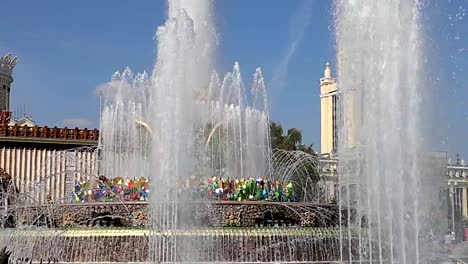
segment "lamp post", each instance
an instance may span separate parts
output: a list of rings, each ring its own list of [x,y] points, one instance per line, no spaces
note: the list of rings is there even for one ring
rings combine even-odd
[[[103,103],[103,92],[101,89],[99,92],[99,132],[102,132],[102,121]],[[98,147],[102,147],[102,135],[100,134],[98,142]]]

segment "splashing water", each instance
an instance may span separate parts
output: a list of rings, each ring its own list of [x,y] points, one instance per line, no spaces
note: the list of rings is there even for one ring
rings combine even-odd
[[[116,74],[105,93],[105,100],[102,119],[103,140],[101,144],[102,155],[101,170],[108,178],[147,176],[152,184],[151,202],[153,209],[153,228],[157,235],[172,230],[177,230],[197,227],[201,223],[193,223],[190,212],[192,197],[187,193],[181,193],[179,187],[194,178],[219,177],[243,178],[256,177],[268,177],[272,169],[269,130],[268,104],[262,71],[258,68],[253,77],[251,93],[245,92],[239,64],[235,63],[233,70],[221,80],[215,71],[213,65],[218,41],[212,13],[212,1],[168,0],[168,20],[157,31],[157,58],[155,67],[149,78],[145,73],[134,76],[129,69]],[[154,262],[192,261],[201,252],[198,244],[181,247],[180,238],[154,235],[151,241],[149,259]]]
[[[188,263],[263,262],[286,263],[336,260],[338,245],[334,225],[337,214],[335,209],[282,205],[295,213],[304,228],[286,228],[260,229],[258,235],[254,229],[206,229],[209,224],[194,217],[194,212],[205,209],[212,203],[194,197],[182,187],[193,179],[215,176],[221,178],[254,178],[259,177],[288,180],[294,178],[305,181],[302,197],[306,201],[331,202],[327,191],[335,185],[318,185],[317,157],[297,152],[278,152],[272,154],[269,131],[268,101],[262,71],[258,68],[254,74],[250,93],[246,92],[238,63],[222,78],[212,69],[218,40],[213,21],[211,0],[168,0],[168,21],[157,30],[158,47],[156,64],[152,73],[133,74],[130,69],[117,73],[102,91],[101,136],[99,147],[99,175],[94,172],[94,161],[90,161],[93,171],[82,175],[90,181],[103,175],[110,179],[144,177],[150,179],[150,200],[151,212],[149,230],[131,229],[124,237],[123,230],[89,229],[93,236],[83,235],[82,230],[45,228],[54,224],[46,217],[54,214],[59,205],[51,203],[46,205],[28,201],[18,205],[40,205],[44,213],[43,227],[31,226],[28,221],[21,228],[3,229],[0,238],[0,250],[5,248],[14,260],[65,260],[72,261],[113,262]],[[305,223],[314,221],[316,215],[319,224],[328,227],[317,233]],[[71,174],[69,183],[77,177],[72,169],[64,165],[66,180]],[[59,162],[68,165],[69,157],[65,155]],[[135,247],[122,251],[131,240]],[[101,220],[108,215],[93,217],[90,221]],[[56,166],[52,163],[43,170],[48,177],[48,168]],[[77,167],[83,165],[83,160],[77,160]],[[272,158],[281,161],[273,166]]]
[[[150,151],[148,147],[151,137],[150,130],[146,129],[144,120],[148,120],[148,95],[149,79],[146,73],[134,75],[128,67],[123,73],[117,72],[113,77],[111,82],[101,89],[103,104],[101,116],[101,135],[100,139],[101,153],[100,173],[109,177],[138,177],[147,176],[148,170],[148,163],[146,160]]]
[[[336,0],[336,33],[338,53],[342,127],[339,146],[341,193],[341,206],[347,210],[342,221],[342,241],[357,241],[359,248],[358,252],[342,246],[342,260],[359,263],[368,261],[374,263],[427,263],[423,258],[425,249],[421,237],[426,236],[430,215],[430,207],[434,198],[423,197],[423,195],[433,195],[441,185],[429,176],[435,173],[425,169],[440,159],[437,156],[424,155],[422,139],[424,135],[422,130],[423,114],[421,103],[423,95],[422,75],[423,33],[421,29],[419,2],[402,0],[390,1],[354,0]],[[433,184],[434,189],[425,189],[425,183]]]
[[[205,1],[195,4],[191,1],[175,1],[169,1],[169,16],[165,25],[158,28],[157,34],[158,40],[157,62],[150,78],[146,73],[134,75],[129,68],[122,73],[118,72],[102,91],[104,101],[102,113],[102,155],[101,170],[107,177],[136,177],[151,174],[165,175],[160,180],[167,178],[171,181],[181,175],[185,177],[201,174],[205,176],[250,177],[265,176],[271,172],[269,133],[268,103],[263,75],[261,69],[257,69],[253,77],[251,93],[245,91],[239,64],[235,63],[232,72],[226,74],[222,80],[213,69],[213,58],[218,41],[213,22],[211,1]],[[141,164],[153,164],[153,169]],[[178,175],[171,178],[166,175]],[[151,161],[145,162],[146,157]]]
[[[114,262],[165,263],[319,263],[337,260],[339,245],[335,224],[339,215],[335,206],[276,204],[294,215],[288,219],[269,220],[271,212],[255,214],[257,227],[233,228],[206,228],[210,225],[219,225],[203,217],[217,214],[214,220],[235,214],[231,211],[214,212],[210,201],[195,198],[183,185],[195,178],[217,177],[222,178],[267,178],[291,182],[300,187],[302,201],[329,203],[334,199],[335,182],[321,182],[317,168],[317,156],[298,151],[277,151],[273,154],[270,146],[268,100],[262,71],[259,67],[253,76],[250,93],[246,92],[238,63],[222,79],[213,69],[213,58],[217,42],[210,1],[173,1],[169,2],[168,21],[158,29],[157,63],[151,75],[145,73],[135,74],[128,68],[115,74],[110,82],[102,89],[101,134],[98,151],[83,149],[60,153],[59,157],[45,163],[41,171],[40,183],[31,193],[17,194],[10,190],[7,197],[26,197],[22,199],[6,199],[3,218],[9,227],[2,226],[0,241],[0,258],[9,254],[12,261],[52,261],[106,263]],[[118,178],[149,178],[151,185],[151,216],[129,210],[128,204],[122,204],[128,214],[118,215],[118,205],[113,205],[110,213],[103,208],[97,213],[85,205],[62,205],[82,209],[86,219],[75,220],[70,213],[61,214],[60,204],[48,199],[41,202],[32,198],[48,190],[49,183],[61,183],[66,187],[56,186],[64,194],[56,193],[57,201],[86,202],[72,191],[75,180],[99,181],[101,174],[114,182]],[[11,217],[18,215],[22,207],[29,207],[33,210],[18,217],[27,219],[20,222]],[[120,220],[133,224],[135,228],[129,229],[112,228],[121,224]],[[99,170],[95,170],[95,156],[99,156]],[[253,214],[241,208],[237,215]],[[54,176],[55,165],[63,170]],[[87,192],[88,199],[94,192]]]

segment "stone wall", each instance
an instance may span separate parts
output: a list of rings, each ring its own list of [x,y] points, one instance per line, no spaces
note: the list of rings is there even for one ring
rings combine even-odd
[[[307,226],[305,227],[332,226],[337,222],[337,216],[338,212],[336,207],[328,205],[320,205],[308,203],[280,203],[258,202],[232,202],[228,203],[213,203],[209,211],[210,215],[209,219],[211,220],[210,224],[215,227],[250,227],[273,226]],[[320,215],[327,215],[328,220],[323,217],[319,218]]]
[[[255,227],[278,226],[315,227],[323,227],[336,226],[338,222],[338,211],[336,206],[325,204],[301,203],[248,202],[211,202],[207,203],[200,203],[186,204],[179,210],[185,219],[194,219],[188,222],[189,227]],[[18,206],[9,209],[16,226],[46,226],[60,228],[87,226],[145,227],[149,225],[148,202],[118,203],[108,203],[70,204],[53,204],[38,206]]]

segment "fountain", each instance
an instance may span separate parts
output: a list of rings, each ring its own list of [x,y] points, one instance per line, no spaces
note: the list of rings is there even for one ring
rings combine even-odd
[[[129,68],[117,74],[102,88],[101,135],[98,150],[72,150],[81,167],[90,162],[91,172],[69,171],[69,152],[57,161],[68,170],[47,176],[49,169],[41,169],[49,183],[58,177],[66,187],[64,201],[44,203],[39,196],[44,185],[35,185],[32,193],[19,194],[9,186],[0,190],[4,202],[0,246],[13,261],[107,262],[182,263],[329,263],[427,263],[431,250],[426,235],[440,232],[439,216],[429,214],[438,204],[433,194],[444,185],[433,166],[442,159],[436,154],[424,153],[422,123],[424,110],[421,106],[423,65],[421,61],[423,42],[419,19],[418,1],[335,0],[337,43],[339,52],[340,116],[342,120],[338,152],[340,179],[338,209],[327,194],[335,186],[318,178],[317,157],[300,152],[273,151],[270,143],[267,93],[261,68],[254,73],[250,92],[246,91],[238,62],[222,79],[214,70],[214,60],[218,43],[211,0],[168,0],[168,19],[157,31],[157,58],[153,73],[133,74]],[[210,177],[218,199],[214,201],[193,191],[190,184]],[[300,180],[306,182],[299,191],[302,202],[293,201],[289,187],[272,186],[263,178],[291,182]],[[227,181],[241,186],[242,196],[231,195],[231,200],[221,200],[223,191],[233,191]],[[265,192],[272,191],[275,202],[270,202]],[[80,181],[71,192],[71,180]],[[124,191],[122,187],[127,180],[132,183]],[[103,195],[115,199],[103,203]],[[69,193],[76,202],[69,203]],[[94,160],[98,160],[96,173]]]
[[[214,62],[218,41],[215,27],[211,0],[168,0],[168,17],[165,24],[157,29],[157,58],[153,72],[135,74],[129,69],[115,73],[110,82],[101,87],[101,128],[98,148],[74,149],[58,154],[56,160],[45,163],[46,168],[39,168],[41,180],[25,187],[26,193],[19,193],[9,187],[0,190],[4,202],[0,246],[12,261],[69,262],[219,263],[298,262],[338,260],[339,251],[337,225],[339,215],[330,193],[335,187],[334,181],[323,183],[317,169],[317,156],[299,152],[273,151],[270,144],[268,102],[263,74],[260,68],[255,71],[250,89],[245,88],[238,63],[221,79],[214,69]],[[200,195],[200,189],[207,189],[205,185],[192,185],[210,178],[217,200],[209,195]],[[52,191],[47,186],[57,181],[63,185],[57,187],[63,195],[46,196]],[[53,167],[60,163],[60,171]]]
[[[112,178],[125,176],[128,177],[140,177],[148,175],[148,162],[145,161],[149,154],[150,150],[146,145],[150,144],[151,135],[142,120],[147,120],[148,112],[147,106],[149,105],[148,96],[149,79],[146,73],[138,74],[135,77],[128,67],[121,75],[118,71],[114,75],[111,82],[100,89],[102,103],[101,116],[101,135],[100,139],[101,153],[100,173],[108,176]]]
[[[271,172],[271,149],[269,141],[269,123],[267,97],[262,71],[258,68],[253,77],[251,93],[246,93],[240,71],[239,63],[235,63],[233,71],[220,80],[212,65],[213,56],[216,44],[216,36],[211,16],[211,1],[206,1],[202,6],[191,6],[190,1],[169,1],[169,17],[167,23],[158,29],[158,59],[151,78],[145,73],[134,75],[128,67],[123,73],[116,72],[111,81],[101,89],[103,104],[101,128],[103,135],[101,139],[102,153],[101,172],[111,178],[121,176],[147,176],[151,173],[152,177],[162,182],[169,178],[170,181],[185,180],[194,175],[211,175],[221,177],[247,177],[268,176]],[[149,168],[147,164],[152,164],[155,168]]]
[[[425,109],[422,103],[424,96],[423,64],[424,40],[420,19],[420,1],[410,1],[336,0],[336,31],[338,55],[342,126],[340,134],[339,150],[341,191],[340,196],[340,206],[348,211],[347,218],[342,221],[341,241],[357,242],[358,251],[345,246],[341,246],[341,260],[351,263],[427,263],[431,251],[428,239],[430,233],[437,238],[441,227],[433,222],[440,219],[437,203],[440,189],[444,186],[443,171],[434,170],[434,165],[446,163],[443,156],[425,153],[423,141],[428,131],[423,131]]]

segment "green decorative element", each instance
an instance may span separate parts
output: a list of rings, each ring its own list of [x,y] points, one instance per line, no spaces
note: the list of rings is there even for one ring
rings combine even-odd
[[[260,178],[256,179],[251,178],[249,179],[240,179],[232,180],[234,179],[220,180],[215,177],[208,179],[209,187],[207,195],[210,197],[220,200],[243,201],[266,201],[289,202],[299,201],[291,182],[284,182],[272,181]]]
[[[258,201],[262,200],[262,188],[261,188],[257,186],[254,198],[254,200]]]

